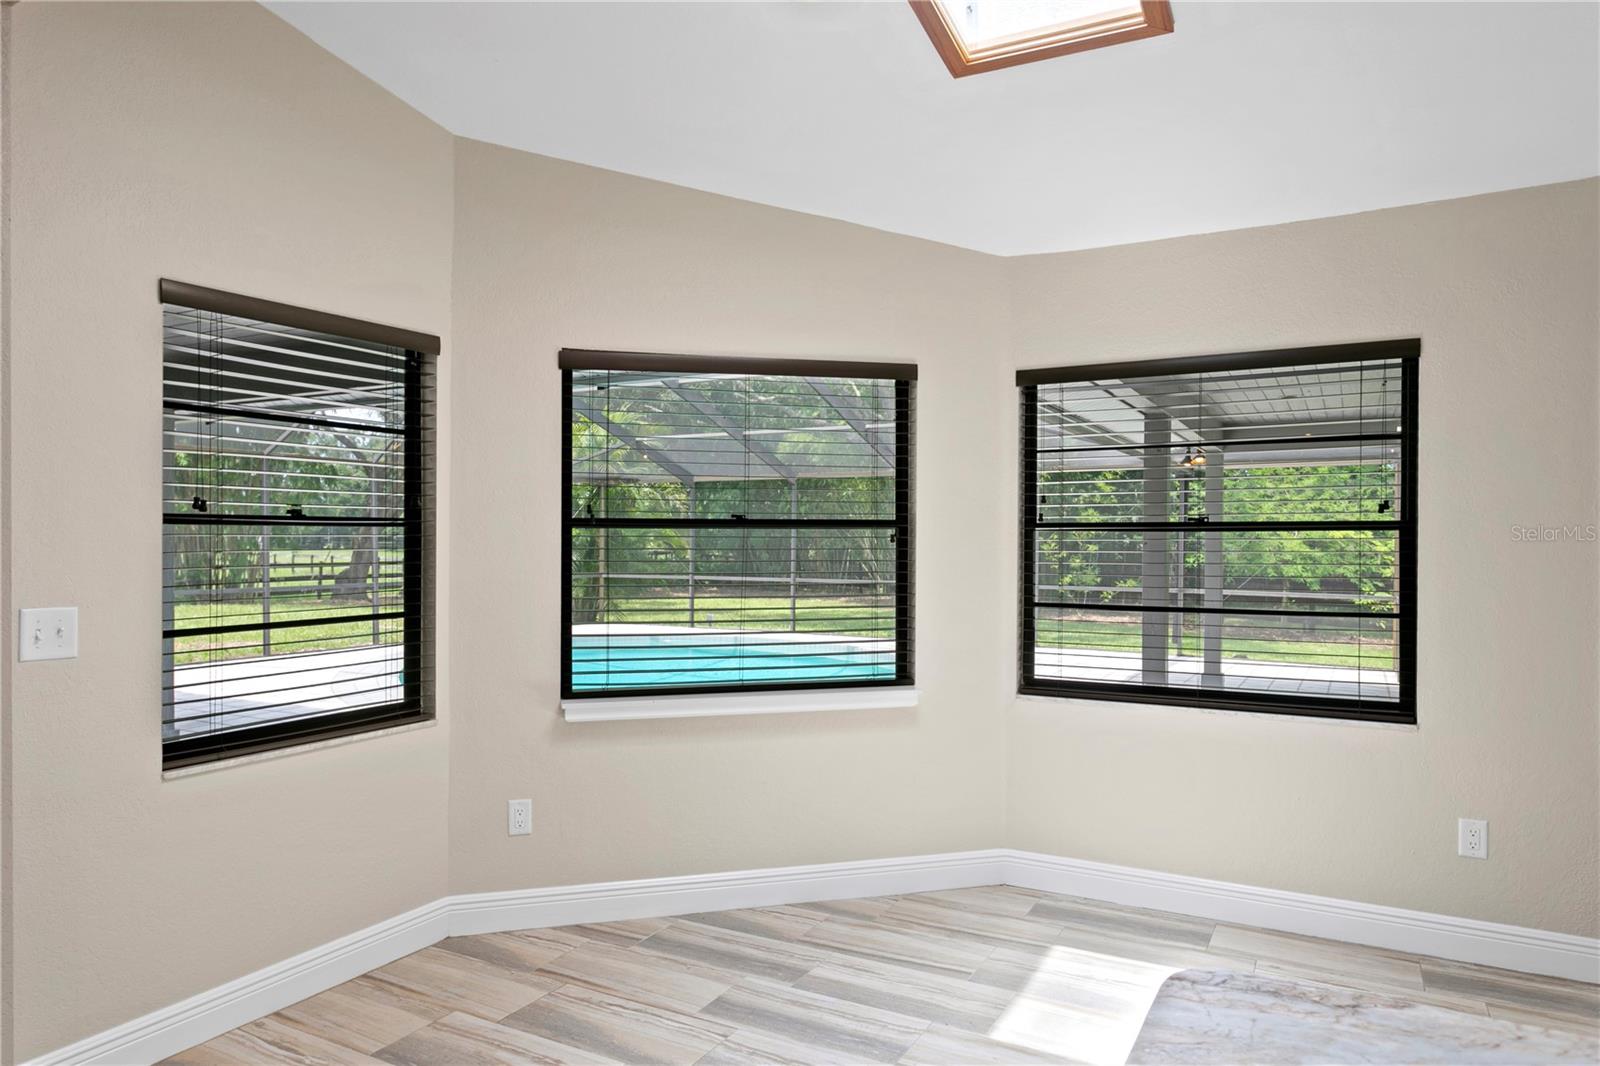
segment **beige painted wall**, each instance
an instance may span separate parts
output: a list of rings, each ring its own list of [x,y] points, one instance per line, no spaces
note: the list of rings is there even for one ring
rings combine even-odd
[[[1006,490],[994,482],[1013,449],[998,261],[974,253],[462,140],[456,176],[455,392],[457,461],[449,472],[457,501],[474,501],[458,515],[454,555],[456,627],[451,651],[457,713],[452,735],[451,883],[462,892],[993,847],[1001,827],[1003,709],[1010,678],[1012,591]],[[923,701],[916,710],[567,725],[557,710],[560,547],[560,379],[555,357],[562,346],[705,353],[915,360],[918,364],[917,677]],[[504,835],[505,801],[531,795],[536,825],[531,839]]]
[[[82,657],[12,669],[15,1049],[22,1058],[69,1042],[448,893],[989,847],[996,843],[1594,935],[1597,885],[1597,571],[1594,544],[1514,544],[1511,525],[1596,522],[1597,182],[1134,247],[1009,261],[451,138],[260,9],[249,5],[23,5],[11,10],[5,136],[27,150],[9,158],[11,597],[1,612],[7,649],[16,605],[79,604]],[[1153,708],[1014,699],[1014,367],[1396,336],[1423,336],[1422,727],[1414,731]],[[902,359],[920,363],[917,710],[566,726],[557,710],[559,347]],[[159,318],[154,281],[165,275],[444,334],[443,409],[470,412],[446,433],[442,462],[440,726],[177,781],[159,779],[157,646],[148,637],[159,616]],[[1492,860],[1478,864],[1452,855],[1457,814],[1492,820]],[[533,796],[535,835],[504,835],[505,800]],[[1528,477],[1554,455],[1564,478]]]
[[[1332,219],[1008,262],[1016,362],[1036,366],[1414,336],[1423,338],[1420,390],[1419,728],[1411,730],[1156,707],[1015,698],[1008,719],[1008,843],[1046,852],[1594,936],[1600,929],[1600,694],[1597,690],[1597,544],[1590,542],[1521,543],[1512,527],[1588,525],[1599,522],[1594,442],[1600,353],[1597,323],[1600,182],[1592,180]],[[1491,826],[1488,862],[1455,856],[1456,817],[1488,818]]]
[[[442,896],[446,890],[446,726],[169,782],[160,779],[159,720],[161,318],[156,286],[161,275],[438,333],[449,328],[452,138],[255,5],[23,4],[12,10],[7,131],[20,150],[11,161],[11,429],[13,606],[79,605],[82,643],[78,660],[14,665],[15,1054],[25,1059]]]

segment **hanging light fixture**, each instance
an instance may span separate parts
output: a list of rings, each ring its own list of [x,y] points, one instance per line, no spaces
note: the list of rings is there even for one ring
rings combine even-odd
[[[1207,462],[1207,458],[1203,450],[1194,450],[1186,449],[1185,455],[1180,461],[1180,465],[1192,468],[1205,466]]]

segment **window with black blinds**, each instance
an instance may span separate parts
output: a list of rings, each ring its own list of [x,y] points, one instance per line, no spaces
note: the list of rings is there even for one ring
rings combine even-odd
[[[431,717],[431,559],[430,555],[433,420],[431,357],[438,339],[164,281],[162,731],[165,763],[171,767]]]
[[[1399,721],[1415,721],[1416,398],[1418,341],[1400,341],[1235,355],[1019,372],[1022,421],[1021,690],[1028,693]]]
[[[912,680],[912,522],[913,366],[790,360],[684,357],[566,350],[560,354],[564,381],[565,543],[562,693],[565,698],[910,684]]]

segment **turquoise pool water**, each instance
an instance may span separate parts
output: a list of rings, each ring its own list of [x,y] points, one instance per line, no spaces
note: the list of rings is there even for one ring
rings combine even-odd
[[[692,642],[651,635],[645,636],[573,637],[572,674],[574,690],[606,688],[646,688],[654,686],[759,684],[802,681],[874,680],[894,677],[893,651],[844,651],[838,644],[819,645],[824,650],[808,651],[806,642],[754,643],[730,648],[725,641],[708,647],[703,636]]]

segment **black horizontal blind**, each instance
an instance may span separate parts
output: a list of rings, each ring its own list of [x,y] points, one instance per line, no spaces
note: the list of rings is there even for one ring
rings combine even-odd
[[[170,303],[164,308],[163,647],[163,741],[169,767],[427,715],[431,682],[429,567],[425,543],[432,507],[432,368],[426,356],[400,347]]]
[[[1023,441],[1021,687],[1043,693],[1402,720],[1414,718],[1415,342],[1395,342],[1345,358],[1316,349],[1259,356],[1163,361],[1155,374],[1129,364],[1021,374]]]
[[[852,374],[851,363],[793,373],[761,373],[743,365],[667,360],[633,355],[613,368],[564,364],[567,542],[562,695],[572,697],[898,684],[912,681],[911,483],[913,381]],[[583,363],[606,362],[587,352]]]

